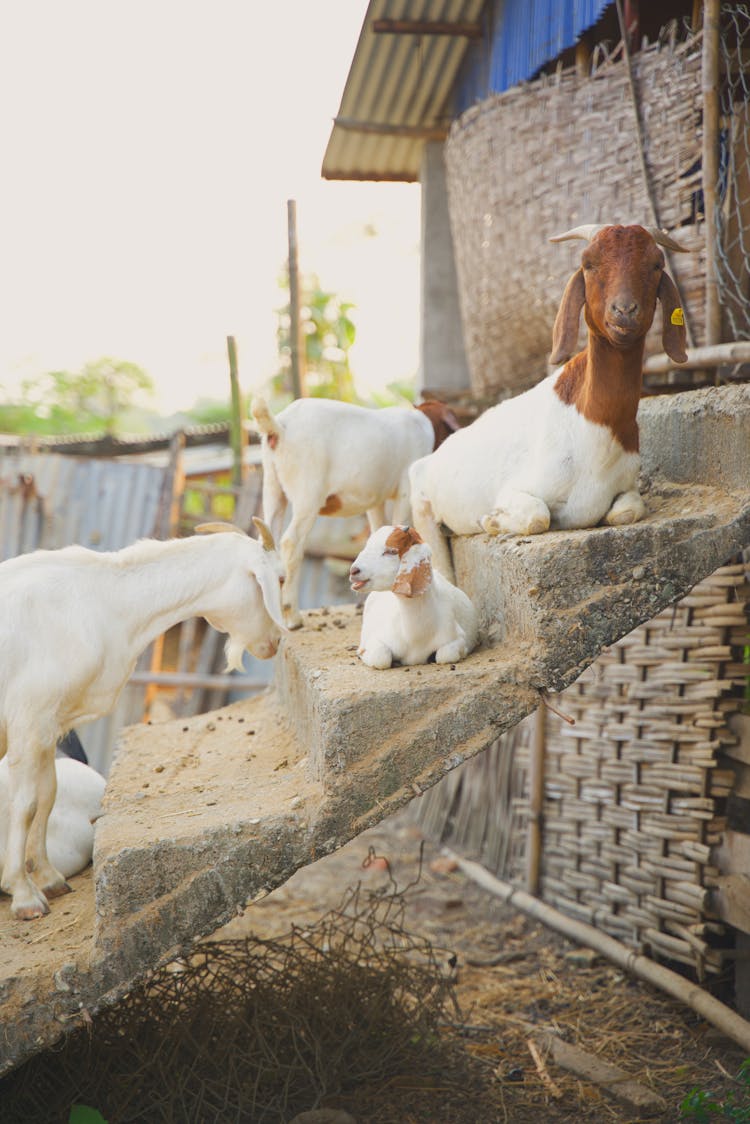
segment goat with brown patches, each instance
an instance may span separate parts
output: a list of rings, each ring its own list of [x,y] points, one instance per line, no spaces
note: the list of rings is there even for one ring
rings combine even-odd
[[[396,663],[410,665],[426,663],[434,655],[436,663],[454,663],[468,655],[476,645],[478,633],[477,613],[469,597],[432,568],[430,548],[410,526],[388,526],[379,527],[372,535],[350,568],[350,582],[354,592],[369,592],[364,608],[359,655],[363,662],[372,668],[385,669]]]
[[[412,462],[439,447],[443,439],[459,427],[451,409],[437,401],[428,401],[415,408],[392,407],[373,409],[327,399],[309,398],[296,400],[273,418],[263,398],[255,396],[251,413],[263,440],[263,516],[278,542],[286,576],[283,592],[284,619],[289,628],[300,628],[299,597],[300,572],[305,544],[318,515],[333,516],[367,515],[371,532],[386,522],[385,504],[392,499],[394,521],[407,521],[410,517],[408,469]],[[289,526],[281,535],[288,503],[293,511]]]
[[[553,330],[552,363],[566,362],[533,388],[486,411],[475,422],[451,436],[439,450],[415,463],[410,471],[414,524],[432,548],[436,567],[452,578],[451,558],[441,523],[453,534],[537,534],[550,529],[630,524],[641,519],[646,511],[636,483],[640,467],[637,409],[641,392],[645,337],[652,323],[657,299],[662,305],[664,351],[677,363],[685,362],[685,328],[676,287],[667,273],[660,244],[675,250],[683,249],[660,231],[617,225],[577,228],[552,240],[580,238],[588,241],[580,267],[566,285]],[[588,329],[588,346],[572,358],[582,309]]]

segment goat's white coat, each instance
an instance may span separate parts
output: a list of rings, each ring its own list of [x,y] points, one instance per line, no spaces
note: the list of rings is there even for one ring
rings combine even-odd
[[[641,387],[644,342],[659,301],[662,307],[662,346],[673,361],[686,362],[685,328],[678,290],[666,270],[661,244],[683,249],[660,232],[633,225],[610,225],[578,228],[555,238],[582,238],[588,242],[579,267],[566,284],[553,329],[553,361],[569,360],[534,388],[487,411],[471,425],[449,437],[435,452],[413,464],[410,477],[413,518],[416,529],[433,548],[435,565],[450,577],[453,573],[448,546],[440,531],[441,523],[455,534],[489,533],[537,534],[551,527],[570,528],[633,523],[643,517],[646,508],[636,486],[639,469],[637,410]],[[582,311],[589,331],[586,348],[574,356]]]
[[[371,532],[386,522],[385,503],[394,501],[392,520],[405,523],[410,517],[408,466],[434,449],[435,435],[431,421],[418,409],[406,407],[368,408],[332,400],[312,398],[298,399],[272,418],[264,401],[257,395],[251,408],[257,427],[263,435],[263,517],[278,543],[286,575],[283,597],[286,625],[297,628],[303,622],[298,609],[300,573],[305,543],[319,514],[333,496],[337,505],[328,513],[343,517],[366,514]],[[287,504],[291,504],[292,518],[282,535]],[[278,436],[275,448],[270,447],[269,434]]]
[[[372,668],[387,669],[395,662],[405,665],[424,664],[434,654],[437,663],[456,663],[472,651],[478,640],[478,617],[475,607],[467,595],[431,567],[431,551],[426,543],[420,542],[411,547],[401,558],[386,550],[386,541],[394,530],[394,526],[384,526],[374,533],[353,563],[350,572],[358,590],[370,590],[364,606],[359,652],[361,660]],[[431,579],[423,592],[409,597],[391,590],[399,574],[421,565],[430,567]]]
[[[100,553],[77,546],[22,555],[0,564],[0,758],[8,754],[10,811],[6,858],[0,886],[13,897],[12,914],[26,920],[48,912],[46,897],[66,892],[65,879],[46,856],[46,826],[55,798],[54,756],[57,739],[73,726],[109,713],[147,644],[174,625],[197,614],[228,636],[227,666],[238,667],[245,647],[262,659],[274,655],[283,625],[280,598],[281,565],[276,554],[244,534],[226,533],[161,542],[146,540],[118,552]],[[27,859],[34,872],[34,882],[27,873]]]
[[[66,879],[82,871],[92,860],[94,840],[94,823],[103,814],[102,801],[106,784],[104,777],[84,763],[65,757],[55,759],[57,786],[55,802],[47,824],[47,851],[50,862]],[[9,772],[7,758],[0,761],[0,868],[4,866],[9,818]]]
[[[545,531],[551,526],[565,529],[594,526],[608,514],[615,496],[627,495],[627,502],[620,505],[620,522],[633,522],[642,517],[645,508],[636,488],[641,459],[638,453],[626,453],[609,428],[587,420],[574,405],[565,404],[553,389],[562,367],[526,392],[487,410],[470,425],[451,435],[435,452],[413,464],[410,471],[414,525],[433,550],[436,566],[446,575],[453,576],[446,542],[438,527],[442,522],[453,534],[500,533],[533,534]]]

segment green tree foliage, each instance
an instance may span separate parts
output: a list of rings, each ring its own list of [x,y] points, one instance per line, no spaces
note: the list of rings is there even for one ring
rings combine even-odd
[[[153,393],[154,385],[149,375],[134,363],[107,357],[85,364],[80,372],[54,371],[23,382],[20,402],[0,406],[0,431],[19,434],[115,433],[122,424],[122,414],[136,405],[139,396]]]
[[[301,331],[305,354],[306,380],[307,392],[312,396],[329,397],[351,402],[359,401],[349,360],[349,351],[356,338],[356,326],[350,315],[355,306],[321,287],[317,275],[310,275],[300,281]],[[279,371],[272,381],[274,396],[288,401],[292,396],[291,361],[290,307],[288,302],[283,308],[277,310],[277,340],[281,363]],[[288,291],[288,276],[279,284]]]

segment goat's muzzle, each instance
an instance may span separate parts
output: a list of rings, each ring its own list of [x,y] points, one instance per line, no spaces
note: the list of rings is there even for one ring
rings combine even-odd
[[[350,584],[352,591],[357,592],[361,591],[368,583],[368,579],[359,577],[361,571],[359,567],[355,565],[351,565],[349,574]]]

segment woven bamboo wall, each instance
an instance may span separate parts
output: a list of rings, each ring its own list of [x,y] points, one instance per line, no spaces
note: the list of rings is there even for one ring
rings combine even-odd
[[[566,281],[580,262],[581,243],[549,245],[548,237],[571,227],[588,222],[653,222],[640,156],[640,141],[625,64],[620,61],[606,63],[589,79],[570,72],[516,87],[467,111],[454,124],[445,145],[446,174],[465,344],[474,394],[501,396],[528,388],[546,374],[553,322]],[[701,57],[700,38],[672,47],[655,45],[633,57],[633,73],[641,117],[645,159],[657,209],[658,223],[697,252],[674,255],[673,266],[694,343],[704,343],[704,263],[701,215]],[[661,350],[659,313],[646,346],[648,354]]]
[[[603,652],[597,661],[555,701],[561,712],[576,719],[574,727],[547,713],[544,820],[540,895],[564,913],[589,922],[638,950],[692,966],[698,977],[720,969],[723,926],[707,914],[707,892],[718,875],[710,854],[726,825],[725,806],[735,776],[721,757],[722,746],[736,742],[725,721],[740,708],[750,668],[742,659],[749,632],[750,589],[743,564],[723,566],[681,601]],[[418,817],[427,832],[476,857],[501,876],[522,885],[525,876],[529,746],[534,716],[421,798]]]

